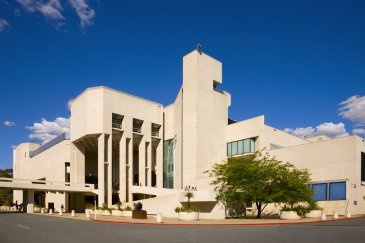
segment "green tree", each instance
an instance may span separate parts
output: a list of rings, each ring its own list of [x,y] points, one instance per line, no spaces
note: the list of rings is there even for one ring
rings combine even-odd
[[[284,163],[261,153],[260,151],[255,153],[239,157],[230,157],[225,163],[216,163],[209,172],[210,176],[213,178],[212,185],[214,185],[217,196],[217,200],[222,201],[225,205],[249,202],[254,202],[258,211],[257,218],[261,217],[262,212],[269,203],[286,203],[292,206],[295,203],[309,201],[311,197],[311,191],[307,184],[310,180],[310,173],[306,170],[299,170],[289,163]]]
[[[0,205],[10,205],[12,202],[13,194],[12,190],[8,189],[1,189],[0,187]],[[9,178],[13,177],[13,170],[11,169],[1,169],[0,172],[0,177],[5,177]]]
[[[190,209],[191,207],[190,199],[193,197],[193,193],[189,191],[190,192],[186,192],[185,194],[185,198],[186,196],[188,200],[187,201],[187,208]]]

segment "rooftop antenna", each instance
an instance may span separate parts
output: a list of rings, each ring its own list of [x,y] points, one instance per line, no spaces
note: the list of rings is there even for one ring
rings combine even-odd
[[[198,51],[200,55],[202,55],[201,46],[202,48],[201,44],[197,44],[196,50]]]

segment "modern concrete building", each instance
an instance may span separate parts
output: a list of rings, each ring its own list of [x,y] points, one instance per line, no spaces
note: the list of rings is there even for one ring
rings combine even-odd
[[[216,202],[211,180],[204,171],[212,168],[213,164],[224,160],[229,156],[238,156],[264,149],[281,160],[289,161],[299,168],[307,168],[312,172],[313,187],[317,191],[314,196],[329,213],[333,210],[349,210],[353,213],[365,213],[365,141],[356,136],[332,139],[325,137],[302,139],[265,124],[264,115],[240,122],[229,119],[227,110],[231,104],[231,97],[229,93],[218,89],[222,81],[222,63],[199,51],[194,51],[183,57],[183,82],[173,104],[165,107],[161,104],[105,87],[95,87],[87,89],[72,101],[71,108],[71,123],[70,136],[63,135],[44,145],[29,143],[20,144],[14,151],[14,178],[33,179],[77,183],[90,183],[95,185],[98,206],[105,204],[110,207],[120,201],[128,203],[141,200],[148,213],[162,212],[166,216],[175,217],[174,208],[184,201],[184,188],[188,186],[197,188],[191,202],[199,209],[201,218],[225,218],[224,206]],[[83,193],[46,191],[36,194],[36,202],[42,206],[59,208],[62,203],[66,210],[75,209],[82,212],[86,203],[93,203],[94,196]],[[14,201],[23,201],[21,192],[15,192]]]

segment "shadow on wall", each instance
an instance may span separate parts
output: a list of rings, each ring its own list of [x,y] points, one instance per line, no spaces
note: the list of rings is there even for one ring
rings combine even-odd
[[[192,207],[198,209],[200,213],[211,213],[214,208],[216,204],[216,202],[192,202],[190,203]],[[185,202],[180,203],[184,206],[187,206],[187,203]]]

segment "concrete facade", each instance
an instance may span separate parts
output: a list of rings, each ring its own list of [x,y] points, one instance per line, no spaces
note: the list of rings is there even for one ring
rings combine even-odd
[[[72,101],[71,108],[71,122],[70,137],[59,141],[43,151],[38,144],[30,143],[20,144],[14,151],[14,178],[33,179],[41,179],[75,183],[90,183],[95,185],[98,205],[111,207],[118,202],[129,203],[141,200],[148,213],[162,212],[166,216],[175,217],[174,208],[187,200],[182,193],[186,187],[197,187],[191,202],[201,211],[201,218],[225,218],[224,206],[216,202],[213,189],[209,183],[211,179],[204,171],[211,169],[214,163],[226,160],[227,156],[236,156],[264,149],[281,160],[290,162],[300,168],[306,168],[311,171],[313,182],[321,182],[342,181],[346,182],[346,209],[356,213],[365,213],[365,190],[361,180],[361,153],[365,151],[364,139],[354,136],[332,139],[326,137],[302,139],[266,125],[264,115],[240,122],[231,121],[228,116],[228,109],[231,104],[231,97],[229,93],[218,89],[222,81],[222,63],[203,53],[194,50],[183,58],[183,81],[173,104],[165,107],[161,104],[105,87],[95,87],[87,89]],[[92,203],[92,197],[85,194],[76,194],[46,192],[42,202],[47,205],[52,202],[56,208],[63,204],[67,210],[76,209],[82,210],[85,203]],[[14,200],[22,201],[21,192],[15,191]],[[41,151],[30,156],[31,151]]]

